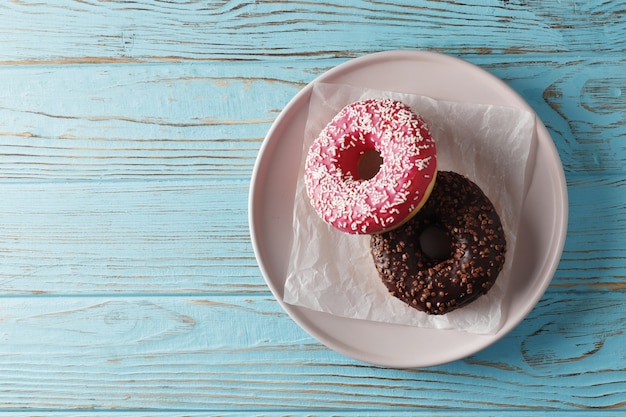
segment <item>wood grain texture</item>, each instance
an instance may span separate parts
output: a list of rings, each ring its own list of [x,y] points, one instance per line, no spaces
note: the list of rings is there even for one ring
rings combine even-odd
[[[0,67],[0,151],[4,156],[0,164],[0,179],[21,180],[165,179],[176,178],[249,178],[259,146],[269,127],[280,111],[301,88],[321,73],[346,60],[327,60],[312,68],[306,64],[288,66],[272,62],[249,64],[131,65]],[[622,173],[625,168],[622,141],[609,139],[626,136],[626,117],[621,109],[626,108],[626,78],[622,72],[626,59],[583,59],[554,61],[545,57],[530,56],[518,57],[472,57],[471,61],[502,78],[526,99],[549,129],[557,146],[568,176],[586,172],[605,174]]]
[[[250,242],[247,221],[248,181],[120,181],[53,183],[1,183],[4,198],[0,202],[0,257],[2,264],[1,281],[4,294],[100,294],[121,293],[131,294],[196,293],[267,293],[267,288],[258,270]],[[622,259],[626,243],[623,225],[625,205],[624,180],[613,177],[595,177],[570,181],[570,225],[563,258],[552,285],[586,291],[594,288],[618,290],[626,286],[626,268]]]
[[[354,57],[373,50],[425,48],[453,53],[503,54],[588,52],[592,44],[594,53],[624,52],[625,6],[621,1],[483,0],[476,2],[443,1],[395,2],[361,1],[342,2],[262,1],[108,2],[64,0],[49,4],[18,1],[5,3],[0,10],[2,61],[21,63],[55,62],[66,63],[107,62],[131,63],[138,62],[200,60],[256,60],[273,57],[290,61],[295,55],[312,60],[336,57]],[[63,18],[61,24],[50,16]]]
[[[15,0],[0,4],[0,411],[7,415],[174,416],[311,416],[604,416],[622,415],[626,404],[625,210],[626,64],[626,4],[621,1],[540,0],[420,1],[131,1],[68,0],[35,2]],[[431,49],[467,59],[503,79],[533,107],[552,135],[565,168],[570,198],[570,226],[564,254],[551,287],[527,319],[500,342],[471,357],[442,366],[410,370],[386,369],[354,361],[324,347],[299,328],[272,297],[254,260],[247,223],[247,200],[253,164],[268,128],[288,101],[316,76],[354,56],[389,49]]]
[[[528,319],[499,344],[463,361],[423,370],[396,370],[367,366],[330,351],[310,338],[287,317],[271,297],[138,297],[12,298],[3,300],[0,354],[0,400],[4,408],[92,409],[156,409],[206,410],[214,413],[249,410],[320,411],[333,409],[336,413],[391,409],[405,412],[416,408],[426,412],[444,407],[462,412],[489,408],[493,410],[525,410],[529,413],[548,410],[612,409],[625,403],[624,370],[611,367],[626,354],[622,294],[595,292],[585,298],[551,291]]]
[[[18,294],[173,293],[177,294],[207,292],[251,293],[268,291],[259,273],[251,248],[247,222],[247,182],[239,181],[203,182],[199,181],[135,182],[74,182],[66,184],[18,183],[1,185],[4,198],[0,202],[0,259],[2,263],[0,282],[4,294]]]

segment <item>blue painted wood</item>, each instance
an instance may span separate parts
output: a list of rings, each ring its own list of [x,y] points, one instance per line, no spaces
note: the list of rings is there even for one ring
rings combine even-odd
[[[285,104],[307,83],[322,72],[344,61],[337,59],[321,61],[313,70],[306,64],[288,66],[272,63],[252,64],[139,65],[123,66],[97,65],[90,67],[54,65],[0,67],[0,120],[4,121],[0,143],[5,157],[2,162],[1,178],[22,179],[95,179],[168,178],[179,176],[248,178],[260,143],[271,123]],[[470,60],[505,80],[528,101],[548,127],[557,145],[568,175],[589,171],[601,173],[621,173],[624,169],[622,144],[606,139],[623,136],[626,132],[623,109],[626,104],[626,78],[623,74],[625,58],[595,59],[564,58],[558,63],[534,56],[521,58],[473,56]]]
[[[153,2],[109,3],[62,0],[49,3],[10,2],[2,6],[0,26],[4,28],[1,46],[5,62],[90,62],[94,60],[124,62],[237,59],[254,60],[273,58],[289,61],[295,56],[310,60],[340,56],[355,56],[371,50],[426,48],[457,54],[511,54],[542,53],[550,55],[572,52],[620,53],[624,51],[624,5],[621,1],[541,0],[482,0],[474,2],[443,2],[428,0],[410,3],[400,1],[383,3],[365,1],[306,3],[283,1],[261,2],[230,1],[198,2]]]
[[[0,4],[0,410],[8,414],[172,416],[177,415],[424,415],[433,416],[620,415],[626,403],[625,344],[624,172],[626,125],[625,4],[620,1],[511,0],[390,2],[348,1],[311,2],[171,1],[104,2],[63,0],[51,2],[12,1]],[[463,57],[502,78],[528,101],[549,129],[564,163],[570,196],[570,228],[563,258],[551,287],[527,319],[501,342],[471,357],[439,367],[415,370],[386,369],[353,361],[318,344],[283,313],[267,289],[253,256],[247,225],[247,195],[252,167],[265,133],[284,105],[314,77],[354,56],[381,50],[424,48]]]
[[[187,180],[142,182],[128,181],[86,182],[80,181],[57,184],[16,182],[1,185],[4,197],[0,202],[0,257],[2,265],[2,286],[4,294],[62,294],[205,293],[226,292],[267,293],[267,288],[259,273],[251,247],[246,221],[248,183],[243,181],[220,181],[208,182]]]
[[[626,342],[622,329],[626,318],[620,292],[594,292],[583,298],[579,294],[550,291],[526,321],[501,342],[475,356],[443,366],[418,370],[398,370],[367,366],[321,347],[290,320],[271,297],[251,296],[191,297],[11,297],[3,299],[2,343],[0,347],[0,373],[5,389],[0,391],[0,402],[8,409],[27,407],[55,409],[85,408],[110,409],[121,407],[134,410],[148,405],[154,409],[260,411],[282,410],[331,409],[346,413],[371,410],[408,411],[418,407],[430,411],[445,408],[464,411],[550,409],[570,410],[619,407],[626,400],[624,370],[614,368],[615,358],[624,358]]]

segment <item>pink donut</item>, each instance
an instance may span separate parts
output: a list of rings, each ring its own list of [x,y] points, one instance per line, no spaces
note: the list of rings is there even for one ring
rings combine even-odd
[[[353,103],[343,108],[323,130],[311,146],[306,159],[305,182],[307,193],[315,210],[323,220],[341,231],[353,234],[372,234],[391,230],[406,221],[422,207],[433,188],[437,170],[436,146],[426,123],[405,104],[389,99],[370,99]],[[372,160],[372,154],[377,161],[373,172],[364,172],[365,160]]]

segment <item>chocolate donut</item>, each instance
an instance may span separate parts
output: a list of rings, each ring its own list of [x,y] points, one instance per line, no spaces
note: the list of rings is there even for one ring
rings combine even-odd
[[[430,314],[444,314],[472,302],[491,288],[503,267],[505,259],[506,241],[500,219],[492,203],[477,185],[462,175],[452,172],[439,172],[431,195],[421,210],[408,222],[396,229],[371,236],[370,246],[376,269],[390,293],[412,307]]]

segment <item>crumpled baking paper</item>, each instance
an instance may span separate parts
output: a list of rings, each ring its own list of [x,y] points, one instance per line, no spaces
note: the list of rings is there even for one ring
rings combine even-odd
[[[293,218],[293,241],[288,272],[284,288],[284,302],[343,317],[429,328],[453,329],[482,334],[494,334],[501,325],[504,298],[515,254],[517,231],[526,189],[526,171],[535,130],[535,117],[533,113],[516,108],[484,104],[444,101],[416,95],[368,89],[344,85],[317,83],[313,89],[310,102],[295,198]],[[311,144],[325,126],[345,105],[367,98],[389,98],[402,101],[423,117],[429,126],[437,144],[438,170],[459,172],[475,182],[492,201],[501,218],[507,242],[507,251],[505,265],[496,282],[489,292],[470,304],[444,315],[436,316],[420,312],[390,295],[377,273],[370,252],[370,235],[347,235],[322,221],[309,202],[303,179],[306,154]]]

